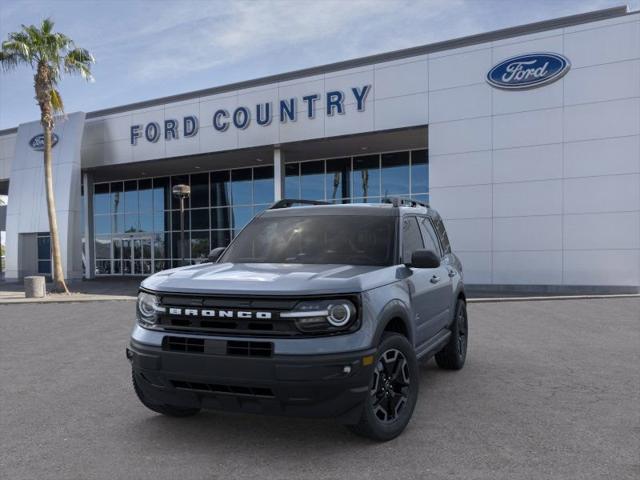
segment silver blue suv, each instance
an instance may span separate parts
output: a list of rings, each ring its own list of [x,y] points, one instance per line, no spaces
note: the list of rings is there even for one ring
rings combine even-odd
[[[153,411],[172,416],[191,416],[203,408],[257,413],[337,418],[357,433],[376,440],[388,440],[400,434],[408,424],[418,398],[419,378],[418,361],[434,356],[439,367],[453,371],[463,368],[469,338],[461,262],[452,252],[442,220],[436,211],[416,201],[393,198],[381,204],[332,205],[298,200],[282,200],[253,219],[227,247],[213,250],[207,263],[160,272],[142,281],[136,309],[137,321],[126,353],[131,363],[134,389],[142,403]]]

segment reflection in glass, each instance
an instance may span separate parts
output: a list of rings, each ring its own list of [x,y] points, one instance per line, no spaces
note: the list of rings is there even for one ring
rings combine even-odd
[[[122,240],[120,239],[113,239],[113,258],[116,259],[121,259],[123,254],[122,249]],[[127,254],[130,255],[130,253]]]
[[[381,164],[382,170],[381,174],[382,182],[382,197],[393,195],[409,195],[409,152],[397,152],[392,153],[382,154],[381,159]]]
[[[94,189],[93,208],[95,214],[110,214],[110,201],[109,186],[108,182],[103,184],[98,184],[94,185]]]
[[[141,213],[139,217],[139,227],[140,231],[145,232],[153,232],[153,214],[151,213]]]
[[[177,210],[172,212],[172,231],[181,231],[181,217],[180,212],[181,211]],[[189,230],[189,226],[190,222],[189,221],[190,217],[188,209],[184,211],[184,231]]]
[[[198,230],[209,230],[209,209],[195,209],[191,210],[191,229]]]
[[[299,175],[300,165],[299,163],[295,163],[291,164],[285,164],[285,183],[284,187],[285,193],[284,198],[300,198],[300,179]]]
[[[137,213],[128,213],[124,215],[124,233],[131,233],[138,232],[140,228],[139,227],[139,217]]]
[[[238,230],[242,228],[252,219],[253,215],[253,211],[252,207],[235,207],[234,205],[232,214],[233,216],[233,225],[234,229]]]
[[[94,218],[94,229],[96,235],[107,234],[111,232],[111,215],[96,215]]]
[[[138,212],[139,208],[138,194],[137,187],[137,180],[124,182],[124,212]]]
[[[171,205],[171,201],[170,184],[168,176],[161,178],[153,178],[153,205],[154,211],[162,211],[166,209],[170,209]]]
[[[230,205],[231,201],[230,194],[230,171],[222,171],[220,172],[210,172],[211,184],[211,206],[213,207]]]
[[[274,189],[273,166],[264,166],[266,167],[254,168],[253,173],[253,203],[261,204],[262,203],[272,203],[274,199]]]
[[[350,158],[345,158],[341,159],[337,159],[327,160],[326,165],[326,196],[327,200],[333,203],[341,203],[343,199],[348,199],[350,196],[350,184],[349,175],[351,167],[351,162]]]
[[[411,152],[411,161],[412,165],[411,170],[412,183],[411,188],[412,193],[426,193],[429,191],[428,184],[428,150],[418,150]]]
[[[123,182],[111,182],[111,192],[110,196],[111,200],[111,205],[110,212],[115,215],[116,214],[123,213],[124,209],[123,202]]]
[[[191,253],[190,257],[196,259],[206,259],[210,251],[209,244],[209,232],[207,231],[205,232],[191,232]]]
[[[191,174],[191,208],[205,207],[209,206],[209,173],[203,173],[199,174]]]
[[[234,205],[252,205],[252,187],[251,183],[252,175],[251,168],[245,169],[231,170],[232,188],[232,201]]]
[[[231,239],[231,234],[229,230],[213,230],[211,233],[211,249],[219,247],[226,247],[230,243]]]
[[[154,213],[154,232],[161,232],[167,230],[169,230],[170,226],[170,212],[165,212],[161,213]]]
[[[380,176],[379,155],[369,155],[371,156],[354,157],[353,162],[352,182],[353,188],[353,197],[362,197],[366,203],[370,197],[380,197]]]
[[[151,212],[153,209],[153,200],[152,179],[142,179],[138,181],[138,188],[139,210],[141,212]]]
[[[301,191],[301,198],[311,200],[324,200],[325,196],[324,187],[324,161],[315,161],[311,162],[305,162],[301,163],[301,175],[300,179]]]
[[[169,235],[160,233],[155,235],[154,236],[154,256],[156,259],[160,258],[165,258],[169,252],[167,246],[169,242]]]
[[[227,229],[231,227],[231,215],[229,207],[224,207],[222,208],[215,208],[211,209],[211,229]]]

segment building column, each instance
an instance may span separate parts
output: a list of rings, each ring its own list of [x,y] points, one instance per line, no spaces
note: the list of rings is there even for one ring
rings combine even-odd
[[[273,156],[274,164],[274,201],[278,201],[283,199],[285,194],[284,188],[285,180],[285,162],[284,153],[278,145],[274,150],[274,158]]]
[[[85,269],[84,275],[86,279],[93,279],[95,275],[94,233],[93,222],[93,177],[90,173],[84,172],[82,177],[84,194],[83,199],[83,214],[84,250],[83,254]]]

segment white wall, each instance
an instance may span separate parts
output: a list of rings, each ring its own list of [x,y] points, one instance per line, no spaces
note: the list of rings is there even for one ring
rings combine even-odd
[[[15,150],[16,138],[16,133],[5,135],[0,137],[0,181],[9,179]]]
[[[640,15],[634,15],[429,55],[429,126],[431,203],[442,212],[451,234],[453,245],[463,259],[468,283],[627,286],[640,286]],[[546,51],[564,54],[573,64],[565,78],[540,88],[522,91],[505,91],[492,88],[484,81],[489,68],[506,58],[519,54]]]

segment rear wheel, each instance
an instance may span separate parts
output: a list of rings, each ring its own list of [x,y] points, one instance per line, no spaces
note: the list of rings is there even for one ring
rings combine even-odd
[[[452,370],[459,370],[463,368],[466,358],[468,338],[468,322],[466,304],[462,299],[459,299],[456,306],[455,318],[451,326],[451,336],[449,341],[441,351],[436,354],[435,359],[438,366],[443,369]]]
[[[195,415],[200,412],[200,408],[189,408],[181,407],[165,404],[158,404],[151,401],[145,395],[138,383],[139,381],[134,373],[132,371],[132,380],[134,389],[136,394],[143,405],[154,412],[173,417],[187,417]]]
[[[368,396],[364,403],[360,420],[357,424],[349,427],[356,434],[378,441],[388,441],[399,435],[406,427],[412,415],[417,400],[419,385],[417,362],[413,348],[406,338],[400,334],[390,333],[384,336],[377,353]]]

